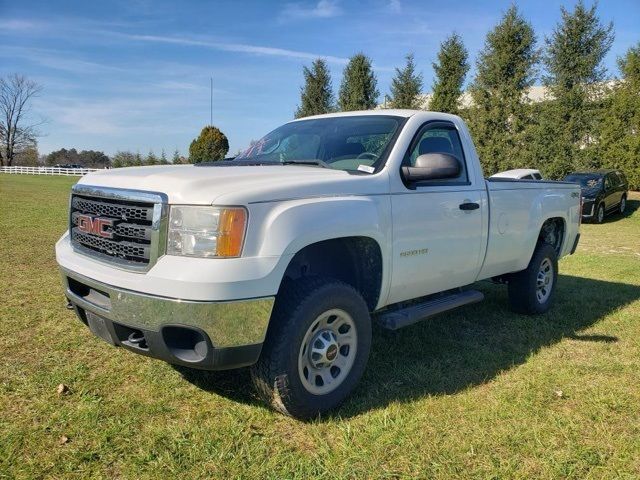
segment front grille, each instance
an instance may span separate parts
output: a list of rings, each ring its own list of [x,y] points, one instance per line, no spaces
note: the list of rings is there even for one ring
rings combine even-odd
[[[72,244],[81,248],[84,253],[99,256],[103,259],[136,267],[146,267],[150,263],[157,245],[153,245],[154,219],[155,203],[124,200],[120,198],[104,198],[97,196],[81,195],[74,193],[71,199],[70,226]],[[79,219],[81,215],[88,215],[93,223],[99,219],[111,221],[102,230],[109,238],[105,238],[98,233],[79,229]]]
[[[116,203],[112,199],[108,202],[96,199],[90,200],[82,197],[74,196],[72,202],[72,206],[75,211],[80,211],[106,217],[127,219],[144,220],[151,221],[153,217],[153,205],[147,206],[138,206],[124,205]]]

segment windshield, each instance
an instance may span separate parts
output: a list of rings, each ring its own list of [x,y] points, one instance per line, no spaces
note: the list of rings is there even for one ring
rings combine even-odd
[[[594,174],[570,174],[565,177],[564,181],[581,184],[579,185],[583,188],[588,189],[596,188],[600,186],[602,182],[602,177],[598,175]]]
[[[263,163],[315,163],[341,170],[363,170],[371,173],[385,154],[392,138],[400,126],[401,118],[389,116],[346,116],[296,121],[283,125],[252,144],[248,149],[236,157],[235,160],[252,161]]]

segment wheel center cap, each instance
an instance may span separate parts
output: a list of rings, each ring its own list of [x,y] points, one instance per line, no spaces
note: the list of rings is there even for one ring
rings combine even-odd
[[[339,350],[339,346],[336,335],[332,330],[327,329],[319,332],[314,336],[310,344],[309,357],[312,366],[316,368],[322,368],[329,367],[337,357]]]
[[[337,345],[333,344],[327,348],[326,355],[327,360],[332,361],[334,360],[337,355],[338,349]]]

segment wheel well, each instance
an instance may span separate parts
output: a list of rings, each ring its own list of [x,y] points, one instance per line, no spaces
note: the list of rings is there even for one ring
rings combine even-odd
[[[564,238],[565,230],[565,224],[564,219],[558,217],[546,219],[540,230],[538,238],[538,243],[547,243],[553,246],[559,258]]]
[[[335,278],[351,285],[360,292],[371,311],[375,309],[379,298],[382,279],[382,257],[380,247],[376,241],[368,237],[344,237],[318,242],[307,246],[298,252],[290,262],[286,270],[282,281],[293,280],[306,276],[323,276]]]

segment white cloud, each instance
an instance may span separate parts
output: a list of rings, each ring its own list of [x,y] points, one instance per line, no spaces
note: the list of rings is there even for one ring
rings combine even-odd
[[[15,47],[0,47],[0,57],[16,58],[20,58],[28,61],[51,69],[84,74],[93,72],[118,71],[122,71],[122,69],[112,66],[72,57],[68,52],[53,50],[31,48]]]
[[[281,13],[280,18],[281,21],[300,19],[323,18],[330,18],[338,16],[344,12],[336,0],[319,0],[315,5],[304,3],[291,3],[287,4]]]
[[[147,42],[162,43],[190,46],[198,46],[223,51],[244,53],[260,55],[277,56],[308,60],[312,60],[321,57],[332,63],[341,64],[346,64],[348,59],[340,57],[272,47],[235,43],[218,42],[182,36],[166,36],[148,35],[122,34],[111,32],[115,35],[132,40]]]
[[[188,91],[209,90],[203,85],[198,85],[193,83],[178,81],[164,81],[155,85],[159,88],[169,90]]]
[[[33,21],[18,19],[7,19],[3,20],[0,20],[0,31],[30,31],[40,27],[39,23]]]
[[[388,4],[389,9],[393,12],[396,13],[400,13],[402,10],[401,0],[390,0]]]
[[[181,106],[180,101],[172,98],[137,98],[120,96],[96,100],[92,100],[70,97],[58,97],[53,101],[42,100],[38,101],[38,107],[58,124],[64,126],[68,132],[76,134],[96,134],[113,136],[134,132],[141,132],[157,130],[162,124],[161,120],[155,122],[151,119],[162,119],[161,114],[167,110]]]

